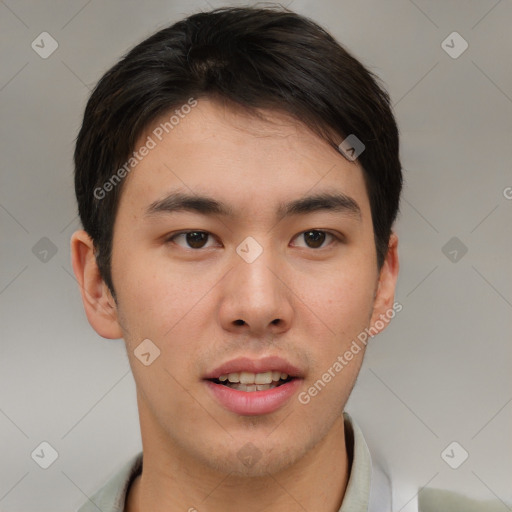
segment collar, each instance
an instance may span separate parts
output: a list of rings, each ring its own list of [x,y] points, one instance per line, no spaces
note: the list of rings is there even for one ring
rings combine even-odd
[[[373,463],[367,444],[359,427],[349,414],[343,412],[346,442],[349,459],[350,474],[343,501],[339,512],[379,512],[392,510],[391,501],[391,488],[389,479],[379,466]],[[104,512],[123,512],[128,490],[133,480],[142,472],[143,460],[143,453],[139,452],[126,462],[119,471],[80,508],[77,512],[97,512],[98,508]]]
[[[379,512],[392,510],[391,487],[389,479],[379,465],[372,462],[370,452],[360,428],[347,412],[344,412],[345,435],[350,465],[350,473],[342,505],[338,512]]]

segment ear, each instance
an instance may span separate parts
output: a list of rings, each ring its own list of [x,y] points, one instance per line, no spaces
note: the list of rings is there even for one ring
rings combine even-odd
[[[398,236],[392,231],[388,246],[388,251],[384,262],[380,271],[378,285],[375,293],[374,306],[370,326],[378,332],[383,331],[393,316],[389,317],[389,311],[394,311],[393,307],[395,290],[399,271],[398,244]],[[383,321],[382,315],[384,315],[387,321]]]
[[[96,260],[93,241],[84,229],[74,232],[71,238],[71,254],[73,270],[79,285],[86,315],[90,324],[99,335],[105,338],[112,339],[123,338],[123,333],[118,320],[117,305],[110,291],[101,276]]]

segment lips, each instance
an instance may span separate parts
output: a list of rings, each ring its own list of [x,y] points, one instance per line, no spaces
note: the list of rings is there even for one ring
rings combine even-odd
[[[247,357],[242,357],[231,360],[206,373],[203,379],[207,391],[216,403],[225,409],[238,415],[249,416],[270,414],[285,406],[299,390],[304,377],[304,372],[288,361],[278,356],[270,356],[259,359],[251,359]],[[271,375],[271,380],[268,384],[269,374]],[[257,382],[267,382],[261,384]]]
[[[244,391],[233,389],[209,380],[204,381],[206,389],[214,401],[220,406],[230,412],[240,416],[259,416],[274,413],[291,402],[293,397],[298,393],[303,379],[295,378],[290,381],[279,386],[262,391]]]
[[[276,371],[287,374],[291,378],[303,378],[303,372],[296,366],[282,358],[277,356],[270,356],[258,360],[242,357],[231,360],[208,372],[203,378],[209,380],[218,379],[222,376],[237,373],[246,372],[255,374]]]

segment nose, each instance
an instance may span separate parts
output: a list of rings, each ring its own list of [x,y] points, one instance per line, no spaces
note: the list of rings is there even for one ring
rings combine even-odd
[[[278,274],[284,263],[272,255],[270,250],[265,250],[258,258],[250,263],[246,262],[235,253],[234,258],[234,266],[223,281],[223,286],[219,312],[221,325],[227,331],[246,334],[256,337],[262,337],[268,335],[275,335],[286,332],[291,326],[293,315],[292,299],[293,294],[284,279]]]

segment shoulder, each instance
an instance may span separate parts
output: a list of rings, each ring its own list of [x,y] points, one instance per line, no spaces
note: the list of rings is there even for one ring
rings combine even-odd
[[[505,504],[498,500],[491,500],[485,501],[475,500],[455,492],[447,490],[430,488],[426,488],[421,490],[418,496],[418,512],[457,512],[461,511],[468,512],[503,512]]]
[[[99,508],[103,512],[123,512],[127,493],[131,483],[142,472],[142,452],[131,457],[107,482],[107,483],[98,490],[79,508],[77,512],[97,512]]]

